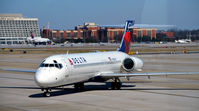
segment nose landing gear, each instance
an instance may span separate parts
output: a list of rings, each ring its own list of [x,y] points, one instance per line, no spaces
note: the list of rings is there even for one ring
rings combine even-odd
[[[42,89],[40,90],[44,91],[43,96],[46,97],[50,97],[50,93],[51,89],[47,88],[46,89]]]

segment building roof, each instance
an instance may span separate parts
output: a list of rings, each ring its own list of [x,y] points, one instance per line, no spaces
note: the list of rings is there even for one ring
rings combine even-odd
[[[9,18],[7,17],[19,18],[23,18],[23,15],[21,14],[0,14],[0,17]]]
[[[38,20],[38,18],[23,18],[23,15],[21,14],[0,14],[0,20]]]

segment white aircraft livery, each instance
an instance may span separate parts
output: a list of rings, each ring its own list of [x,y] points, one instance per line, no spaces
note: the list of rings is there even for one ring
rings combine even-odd
[[[134,25],[134,22],[130,20],[126,20],[125,28],[120,47],[117,51],[100,52],[84,53],[64,54],[51,56],[43,60],[39,67],[36,71],[24,71],[27,72],[35,72],[35,74],[34,78],[37,85],[44,91],[43,95],[46,96],[50,96],[51,87],[52,88],[61,86],[74,84],[75,89],[83,89],[84,87],[84,83],[87,82],[93,81],[98,82],[104,82],[110,79],[112,79],[111,85],[111,89],[120,89],[121,87],[121,82],[119,78],[122,77],[126,77],[127,79],[132,76],[149,76],[158,75],[181,74],[198,74],[198,72],[175,72],[147,73],[130,73],[128,72],[137,71],[142,71],[143,65],[143,61],[140,59],[136,57],[130,56],[128,54],[130,48],[131,42],[131,38],[130,34],[129,27],[130,26]],[[14,71],[18,71],[16,70],[11,70]],[[125,70],[125,73],[121,73],[124,72]]]

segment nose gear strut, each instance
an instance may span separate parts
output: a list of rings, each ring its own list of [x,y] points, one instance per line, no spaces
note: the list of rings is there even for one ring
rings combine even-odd
[[[50,93],[51,89],[49,88],[43,89],[43,88],[40,90],[44,91],[43,96],[45,97],[49,97],[50,95]]]

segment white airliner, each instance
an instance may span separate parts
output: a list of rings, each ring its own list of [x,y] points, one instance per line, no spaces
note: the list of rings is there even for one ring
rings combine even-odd
[[[192,39],[182,39],[178,40],[175,40],[175,43],[180,43],[185,44],[193,42],[190,40]]]
[[[130,56],[128,54],[130,47],[131,42],[131,38],[129,28],[129,26],[134,24],[133,21],[127,20],[129,21],[126,21],[125,29],[121,43],[120,48],[116,51],[104,52],[82,53],[68,54],[54,55],[47,58],[43,60],[39,67],[36,71],[13,70],[8,70],[11,71],[34,72],[35,72],[35,74],[34,78],[36,83],[44,92],[44,96],[50,96],[51,87],[52,88],[66,85],[73,84],[76,89],[82,89],[84,88],[84,84],[85,82],[94,81],[98,82],[96,81],[104,82],[110,79],[112,79],[111,85],[111,89],[120,89],[121,87],[121,82],[119,78],[122,77],[126,77],[127,79],[132,76],[149,76],[158,75],[181,74],[199,74],[199,72],[172,72],[168,73],[164,72],[158,73],[129,73],[127,72],[134,71],[142,71],[143,65],[143,61],[140,59],[136,57]],[[126,71],[126,73],[121,73],[121,71]],[[5,69],[3,70],[7,70],[9,69]]]
[[[31,32],[30,36],[32,37],[27,37],[28,44],[29,43],[50,43],[51,42],[48,38],[34,37],[33,33]]]

